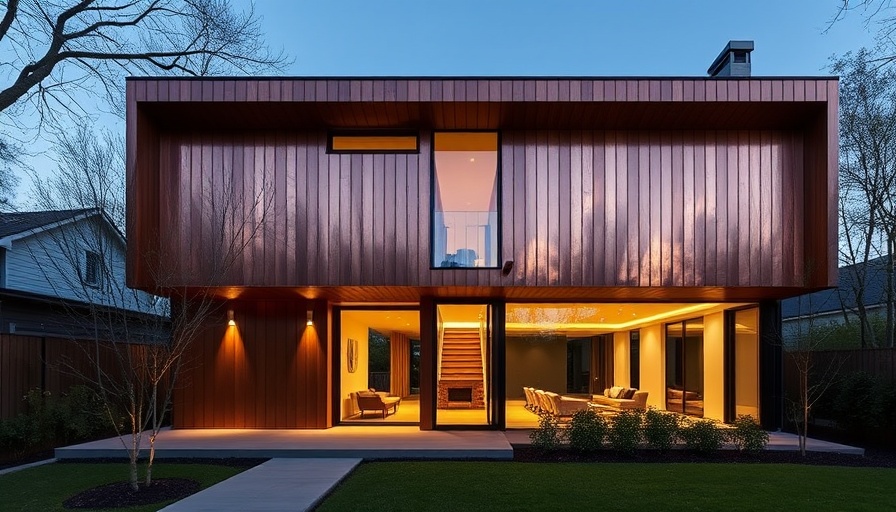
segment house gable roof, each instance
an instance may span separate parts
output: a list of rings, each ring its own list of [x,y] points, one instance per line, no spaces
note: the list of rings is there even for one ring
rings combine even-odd
[[[885,300],[886,268],[888,257],[882,256],[866,262],[840,267],[838,281],[838,287],[784,300],[781,305],[782,318],[787,319],[797,317],[810,316],[840,312],[843,308],[850,310],[856,309],[858,305],[856,290],[862,273],[865,272],[865,281],[863,302],[867,306],[882,304]]]
[[[12,242],[57,227],[99,215],[115,235],[114,237],[124,244],[124,238],[120,231],[114,226],[106,214],[100,208],[85,208],[81,209],[39,211],[29,212],[0,213],[0,247],[9,247]]]

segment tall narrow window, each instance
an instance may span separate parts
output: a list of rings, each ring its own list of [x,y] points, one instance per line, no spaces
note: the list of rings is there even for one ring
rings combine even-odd
[[[102,261],[99,254],[89,251],[85,251],[85,265],[83,282],[88,285],[97,286],[100,284],[100,279],[102,271]]]
[[[493,132],[445,132],[434,134],[433,209],[431,220],[432,224],[432,266],[442,268],[498,267],[498,186],[499,182],[498,161],[498,135]]]

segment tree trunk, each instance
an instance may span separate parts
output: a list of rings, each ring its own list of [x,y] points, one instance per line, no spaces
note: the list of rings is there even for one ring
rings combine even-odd
[[[146,469],[145,482],[145,486],[149,487],[152,483],[152,472],[154,457],[154,449],[155,445],[156,433],[154,432],[150,435],[149,442],[149,452],[147,464]]]
[[[894,294],[894,267],[893,269],[894,257],[893,252],[896,247],[896,238],[891,234],[888,243],[888,254],[886,260],[886,269],[885,273],[886,277],[886,311],[885,346],[890,348],[894,347]]]
[[[801,390],[800,390],[803,413],[802,423],[799,434],[799,448],[801,456],[805,457],[806,453],[806,446],[808,427],[809,408],[808,391],[808,367],[801,372]]]
[[[132,439],[132,446],[129,454],[130,472],[130,482],[131,488],[135,491],[139,491],[138,480],[138,469],[137,464],[139,448],[139,443],[135,435]]]

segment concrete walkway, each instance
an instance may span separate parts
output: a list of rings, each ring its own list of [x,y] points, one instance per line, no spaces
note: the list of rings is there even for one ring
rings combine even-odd
[[[337,458],[321,459],[292,458],[288,459],[273,459],[190,496],[163,509],[167,512],[234,511],[301,511],[310,510],[337,484],[344,478],[362,461],[358,458],[348,459]]]

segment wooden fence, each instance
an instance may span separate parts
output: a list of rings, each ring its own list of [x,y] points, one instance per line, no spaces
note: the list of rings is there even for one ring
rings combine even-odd
[[[7,419],[25,411],[27,405],[23,399],[29,390],[37,388],[52,394],[57,394],[67,391],[71,386],[86,383],[82,375],[94,375],[94,355],[97,350],[92,341],[74,341],[60,338],[6,334],[0,334],[0,419]],[[97,351],[100,364],[106,371],[114,374],[117,364],[114,352],[107,347]]]
[[[837,376],[842,377],[856,372],[863,371],[883,381],[896,384],[896,348],[877,348],[873,349],[837,350],[829,350],[813,351],[812,356],[813,367],[818,370],[829,368],[837,368]],[[793,359],[785,353],[785,381],[789,390],[791,385],[795,386],[798,373]]]

